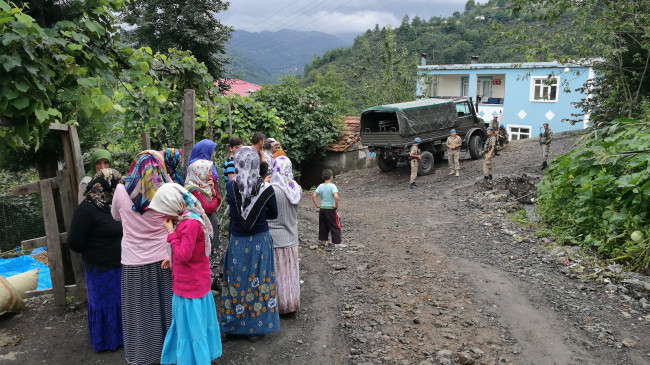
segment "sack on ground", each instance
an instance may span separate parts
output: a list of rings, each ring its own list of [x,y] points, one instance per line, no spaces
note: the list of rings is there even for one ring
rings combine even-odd
[[[25,307],[24,296],[26,291],[35,290],[38,284],[38,273],[39,269],[34,269],[24,273],[5,278],[0,275],[0,314],[7,312],[18,312]]]

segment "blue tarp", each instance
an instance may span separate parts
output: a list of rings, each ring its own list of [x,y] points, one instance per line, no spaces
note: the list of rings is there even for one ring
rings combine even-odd
[[[38,285],[36,290],[40,290],[52,288],[50,273],[49,267],[30,256],[25,255],[9,259],[0,259],[0,275],[6,278],[12,276],[26,272],[39,267]]]

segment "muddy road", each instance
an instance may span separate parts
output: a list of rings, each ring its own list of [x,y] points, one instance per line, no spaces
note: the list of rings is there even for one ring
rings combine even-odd
[[[323,248],[317,241],[317,210],[305,192],[299,216],[302,292],[301,311],[293,318],[281,318],[281,330],[253,344],[241,339],[223,343],[224,355],[213,363],[217,364],[650,364],[650,308],[649,301],[650,281],[638,275],[634,285],[612,283],[607,286],[584,280],[593,269],[584,254],[572,248],[553,247],[552,238],[534,236],[534,229],[512,222],[512,214],[521,208],[512,197],[513,181],[522,180],[530,185],[539,179],[540,152],[536,139],[513,142],[494,160],[494,182],[487,184],[482,181],[481,161],[473,161],[461,155],[461,177],[447,176],[446,161],[442,161],[433,175],[417,178],[418,188],[409,190],[407,165],[387,174],[374,169],[344,174],[334,179],[340,191],[343,239],[349,246],[345,249]],[[93,354],[86,338],[85,310],[72,303],[68,309],[58,309],[44,297],[31,300],[28,309],[19,315],[0,317],[0,346],[0,362],[15,364],[124,364],[123,351]],[[551,149],[551,158],[572,148],[576,134],[558,134]]]

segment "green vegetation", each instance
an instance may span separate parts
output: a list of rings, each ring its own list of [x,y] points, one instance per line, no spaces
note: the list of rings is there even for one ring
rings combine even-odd
[[[583,143],[571,152],[554,160],[538,188],[538,211],[544,223],[551,227],[554,235],[565,242],[595,249],[606,258],[622,263],[634,270],[650,272],[650,226],[648,214],[650,210],[650,142],[650,112],[641,120],[620,118],[613,124],[601,130],[595,130],[585,136]]]

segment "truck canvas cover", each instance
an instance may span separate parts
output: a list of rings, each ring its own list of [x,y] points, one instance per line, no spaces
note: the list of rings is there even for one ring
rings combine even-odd
[[[394,113],[397,119],[400,136],[410,136],[433,132],[443,129],[450,128],[455,124],[458,117],[456,107],[453,100],[428,98],[410,102],[382,105],[366,109],[362,111],[361,120],[362,130],[367,123],[372,123],[372,120],[377,120],[378,115],[372,114],[384,114],[388,112]]]

